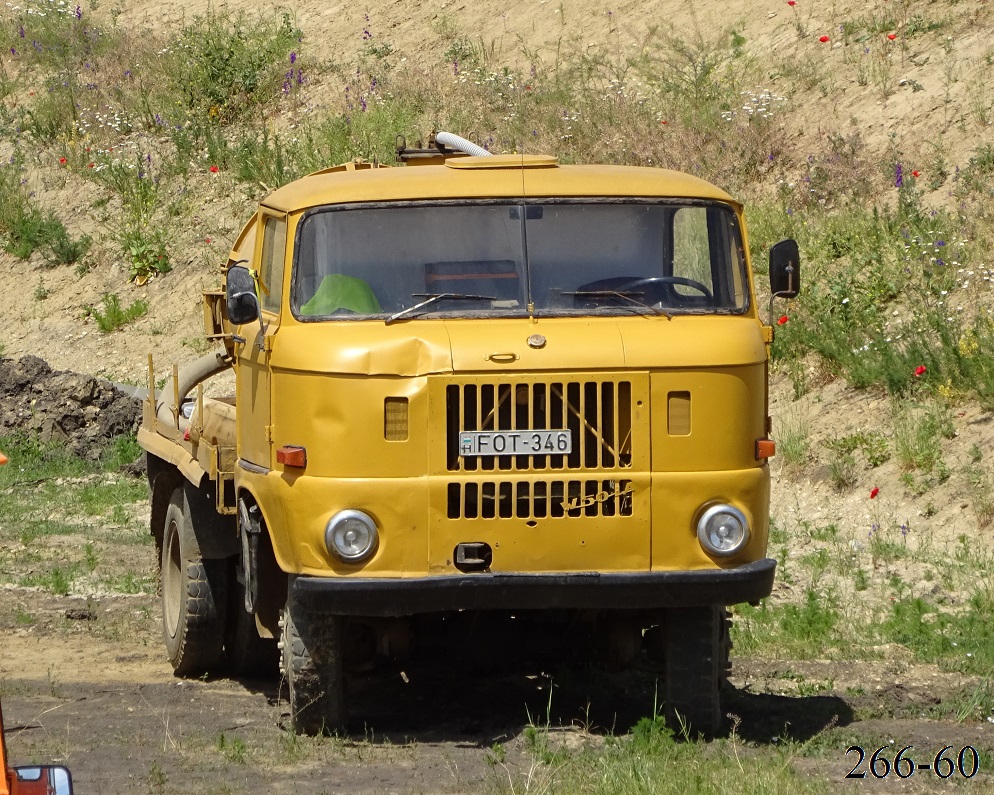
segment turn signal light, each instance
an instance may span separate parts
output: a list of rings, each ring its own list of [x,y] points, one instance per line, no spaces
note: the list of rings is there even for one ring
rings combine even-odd
[[[768,439],[758,439],[756,442],[756,449],[755,456],[757,460],[767,459],[773,457],[776,452],[776,444],[774,440]]]
[[[287,445],[278,449],[276,453],[277,462],[285,466],[302,468],[306,467],[306,448],[299,446]]]

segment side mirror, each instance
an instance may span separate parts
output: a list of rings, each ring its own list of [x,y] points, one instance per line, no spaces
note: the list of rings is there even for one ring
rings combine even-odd
[[[255,290],[255,280],[247,267],[235,265],[228,269],[226,276],[226,310],[229,321],[235,325],[242,325],[259,319],[261,313],[259,300]]]
[[[47,793],[51,795],[73,795],[72,777],[67,767],[46,765],[47,766],[30,766],[13,768],[17,784],[24,783],[24,787],[14,787],[13,792],[32,792]]]
[[[770,260],[769,271],[771,291],[771,297],[794,298],[799,294],[800,284],[800,271],[799,250],[797,242],[792,239],[786,239],[774,245],[770,251]]]

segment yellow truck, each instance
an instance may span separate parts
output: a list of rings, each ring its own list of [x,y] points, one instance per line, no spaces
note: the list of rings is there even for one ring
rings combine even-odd
[[[718,732],[729,649],[727,605],[761,600],[772,588],[776,561],[767,557],[769,470],[768,362],[773,330],[759,315],[741,204],[700,178],[661,169],[604,165],[561,165],[551,155],[492,155],[464,138],[440,132],[420,147],[398,140],[398,166],[358,161],[320,171],[276,190],[264,199],[236,241],[224,270],[224,289],[205,294],[205,326],[218,351],[170,373],[157,393],[152,359],[139,442],[147,452],[152,531],[160,553],[164,633],[168,656],[178,675],[257,673],[280,660],[296,731],[338,730],[347,722],[347,680],[381,665],[427,654],[527,661],[594,659],[619,669],[639,660],[662,673],[665,715],[674,725],[705,733]],[[770,294],[793,298],[799,287],[798,245],[787,239],[770,249]]]

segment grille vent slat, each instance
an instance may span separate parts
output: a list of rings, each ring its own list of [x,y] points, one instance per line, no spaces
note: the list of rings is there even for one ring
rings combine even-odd
[[[517,481],[450,483],[448,487],[447,517],[451,519],[524,519],[633,516],[632,482],[627,480],[587,480]]]
[[[629,381],[593,381],[462,384],[450,384],[446,387],[447,419],[447,469],[451,472],[531,472],[553,470],[624,470],[632,467],[632,387]],[[571,454],[549,455],[483,456],[459,456],[459,434],[463,431],[504,431],[559,430],[568,429],[572,432],[573,448]]]
[[[525,519],[632,516],[632,481],[621,477],[633,468],[633,382],[608,378],[585,380],[541,380],[452,383],[446,384],[446,470],[463,478],[447,485],[447,514],[449,519]],[[572,433],[572,453],[553,455],[461,456],[459,450],[460,434],[465,431],[552,431],[567,429]],[[517,475],[529,475],[526,481]]]

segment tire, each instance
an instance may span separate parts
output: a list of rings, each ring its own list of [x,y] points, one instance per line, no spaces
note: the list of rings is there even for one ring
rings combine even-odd
[[[347,711],[343,659],[343,632],[344,622],[343,617],[309,613],[301,608],[293,597],[293,579],[291,576],[286,606],[281,617],[282,672],[288,686],[292,728],[298,734],[316,735],[344,730],[347,718]]]
[[[209,673],[220,660],[223,646],[227,591],[227,568],[225,560],[203,560],[182,485],[174,490],[165,514],[160,561],[161,591],[164,639],[168,658],[177,676],[188,677]]]
[[[224,640],[224,656],[225,668],[230,675],[237,677],[262,678],[272,678],[278,674],[280,659],[277,639],[260,637],[257,630],[255,616],[246,611],[244,599],[244,587],[237,577],[237,559],[230,559],[228,572],[229,584],[228,618]]]
[[[721,692],[726,676],[730,649],[727,612],[722,605],[673,609],[667,612],[665,635],[665,718],[670,727],[679,733],[692,737],[699,735],[715,736],[722,728]]]

